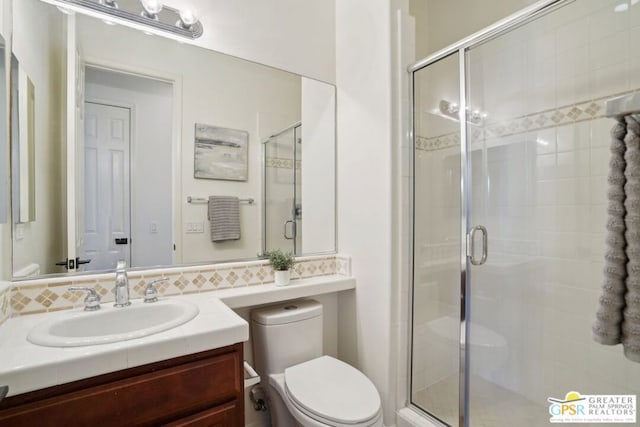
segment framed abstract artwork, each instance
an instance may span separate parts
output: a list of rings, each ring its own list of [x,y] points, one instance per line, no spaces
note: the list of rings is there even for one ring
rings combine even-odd
[[[201,179],[211,179],[241,181],[248,181],[248,153],[249,133],[246,131],[213,126],[202,124],[195,124],[194,177]]]

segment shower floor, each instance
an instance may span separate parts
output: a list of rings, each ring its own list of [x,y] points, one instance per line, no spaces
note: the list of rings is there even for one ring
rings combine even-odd
[[[483,379],[479,377],[473,377],[471,381],[470,397],[470,425],[474,427],[504,427],[508,426],[529,427],[549,426],[548,406],[533,402],[522,396]],[[414,403],[451,425],[457,425],[458,411],[458,377],[450,377],[415,393]]]

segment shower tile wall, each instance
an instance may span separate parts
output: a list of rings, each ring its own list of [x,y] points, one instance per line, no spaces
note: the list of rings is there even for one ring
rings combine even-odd
[[[579,0],[513,32],[493,40],[469,52],[469,106],[489,114],[481,126],[470,126],[472,154],[472,208],[476,213],[475,222],[482,221],[490,233],[490,256],[487,265],[472,270],[472,321],[504,337],[509,345],[506,360],[498,369],[490,369],[472,354],[472,372],[486,382],[524,397],[541,406],[540,417],[529,425],[549,423],[545,399],[574,390],[587,394],[639,393],[640,366],[625,359],[619,346],[606,348],[591,341],[591,330],[601,283],[604,250],[605,204],[609,133],[613,121],[604,117],[604,100],[618,94],[640,90],[640,1]],[[443,280],[431,269],[416,278],[416,315],[414,338],[414,391],[425,389],[442,379],[442,367],[427,364],[434,359],[433,338],[428,322],[452,313],[451,288],[458,287],[453,274]],[[459,144],[455,128],[447,133],[426,131],[433,128],[428,102],[416,109],[424,114],[417,118],[416,187],[443,175],[438,170],[459,161]],[[426,236],[416,234],[416,267],[435,257],[457,257],[457,248],[449,249],[443,236],[437,248],[423,248]],[[450,218],[430,216],[432,230],[448,229]],[[441,182],[428,191],[457,191]],[[453,96],[442,89],[439,97]],[[437,204],[426,210],[438,211]]]

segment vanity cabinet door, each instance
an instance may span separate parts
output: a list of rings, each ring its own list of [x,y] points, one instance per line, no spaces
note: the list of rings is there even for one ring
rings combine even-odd
[[[244,414],[242,362],[242,344],[182,357],[100,376],[8,398],[0,404],[0,427],[26,426],[66,426],[141,426],[178,425],[239,427],[243,425]]]

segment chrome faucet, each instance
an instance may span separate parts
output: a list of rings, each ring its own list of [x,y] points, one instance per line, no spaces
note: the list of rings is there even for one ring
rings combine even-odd
[[[118,260],[116,269],[115,288],[115,302],[114,307],[125,307],[131,305],[130,299],[129,284],[127,275],[126,270],[126,261],[122,260]]]
[[[161,278],[152,281],[148,283],[144,291],[144,298],[143,303],[150,303],[157,302],[158,298],[157,296],[158,292],[154,284],[161,282],[170,280],[167,278]]]
[[[95,311],[101,309],[100,305],[101,297],[94,288],[87,287],[81,286],[72,286],[68,288],[71,291],[87,291],[88,293],[84,301],[84,311]]]

